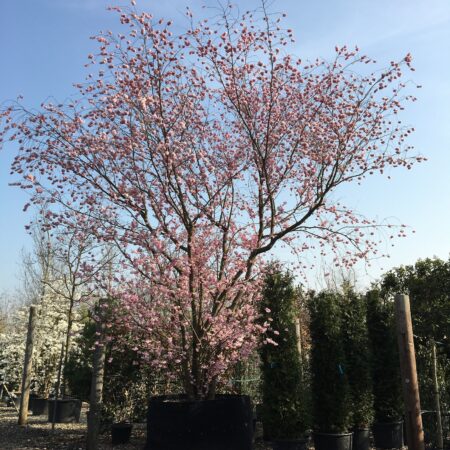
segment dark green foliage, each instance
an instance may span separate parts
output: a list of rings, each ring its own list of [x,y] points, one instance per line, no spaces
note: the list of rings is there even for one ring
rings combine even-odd
[[[312,344],[311,356],[312,364],[312,376],[314,419],[314,426],[317,431],[328,433],[339,433],[348,431],[351,424],[351,413],[350,390],[347,373],[344,344],[342,334],[342,310],[339,294],[332,292],[322,292],[316,295],[311,294],[309,303],[311,319],[310,328]]]
[[[430,343],[433,338],[437,342],[438,370],[442,409],[450,409],[450,260],[446,261],[435,259],[418,260],[414,266],[403,266],[392,270],[383,277],[381,284],[381,290],[383,297],[388,298],[398,292],[407,293],[410,297],[415,344],[422,410],[434,410],[431,351]]]
[[[295,289],[293,285],[293,278],[291,274],[282,272],[274,266],[266,278],[261,305],[261,313],[262,321],[272,318],[271,327],[266,336],[276,342],[277,346],[270,343],[263,344],[260,349],[260,355],[262,363],[262,396],[263,400],[262,413],[264,431],[267,438],[274,439],[302,438],[309,426],[308,390],[304,378],[304,373],[297,345],[295,318],[297,313]]]
[[[129,349],[116,350],[113,338],[106,346],[106,355],[103,394],[103,419],[111,422],[125,420],[132,420],[141,421],[145,419],[150,386],[149,370],[138,362],[137,353]],[[69,389],[72,396],[88,401],[91,387],[93,349],[96,338],[95,333],[95,323],[92,319],[85,323],[83,331],[78,339],[79,350],[71,354],[64,372]]]
[[[373,290],[368,292],[366,296],[367,302],[367,317],[369,334],[372,350],[372,369],[374,396],[375,422],[383,423],[399,420],[402,416],[403,407],[401,387],[400,368],[394,318],[394,302],[383,300],[378,290]]]
[[[92,372],[92,350],[95,340],[95,323],[91,321],[85,323],[81,335],[77,339],[78,343],[77,350],[70,353],[66,367],[64,369],[64,379],[66,380],[69,391],[71,395],[84,401],[89,401]]]
[[[346,289],[342,297],[343,305],[343,326],[342,333],[344,342],[346,357],[347,374],[350,386],[352,402],[352,423],[354,428],[366,428],[372,423],[374,414],[373,403],[373,393],[371,363],[371,353],[367,325],[367,311],[365,298],[357,294],[351,289]]]

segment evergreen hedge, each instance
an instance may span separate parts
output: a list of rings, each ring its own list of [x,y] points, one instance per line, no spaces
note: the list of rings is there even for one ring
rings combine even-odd
[[[369,334],[372,350],[372,370],[374,393],[375,422],[384,423],[393,422],[401,419],[403,411],[402,390],[401,386],[400,367],[397,342],[395,330],[394,307],[394,303],[388,300],[382,299],[378,290],[371,290],[366,294],[367,304],[367,317]]]
[[[270,318],[272,323],[266,337],[276,342],[276,346],[267,342],[260,346],[260,350],[262,377],[262,398],[263,402],[261,410],[265,439],[295,439],[304,437],[309,427],[308,388],[302,377],[302,368],[297,343],[295,320],[298,310],[296,306],[296,298],[292,275],[288,272],[283,272],[274,265],[266,276],[261,304],[261,320],[266,321]]]
[[[342,325],[343,327],[341,300],[336,292],[322,292],[316,295],[311,295],[309,303],[311,320],[310,325],[312,344],[311,354],[314,422],[315,431],[326,433],[343,433],[349,430],[351,423],[351,413],[350,390],[347,373],[345,349],[342,334]]]
[[[343,296],[343,338],[345,349],[347,369],[347,374],[350,386],[352,409],[352,425],[354,429],[361,429],[368,428],[373,421],[374,411],[374,404],[372,378],[371,363],[371,350],[367,326],[367,311],[366,302],[364,297],[355,293],[352,289],[346,289]]]

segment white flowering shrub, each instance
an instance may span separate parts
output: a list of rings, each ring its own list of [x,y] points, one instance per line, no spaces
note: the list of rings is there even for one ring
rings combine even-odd
[[[34,389],[41,395],[48,395],[57,377],[62,343],[65,342],[68,322],[68,306],[66,300],[52,293],[47,293],[37,305],[37,313],[33,354],[33,372]],[[29,316],[29,308],[25,306],[17,309],[13,312],[0,334],[0,371],[3,375],[4,381],[14,390],[20,389],[24,359],[24,355]],[[71,333],[76,336],[80,333],[79,314],[76,310]],[[72,350],[77,345],[76,340],[72,338],[71,343]]]

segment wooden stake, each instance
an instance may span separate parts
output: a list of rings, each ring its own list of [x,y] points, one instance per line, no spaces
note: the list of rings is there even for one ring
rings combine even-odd
[[[104,325],[101,319],[96,322],[96,334],[98,337],[98,345],[96,345],[93,356],[93,370],[91,382],[90,402],[88,423],[87,444],[87,450],[98,450],[98,439],[100,424],[101,408],[103,391],[104,375],[105,354],[104,335]]]
[[[30,306],[29,315],[29,319],[25,351],[24,366],[22,378],[21,393],[18,424],[23,426],[27,424],[29,400],[31,378],[32,366],[32,358],[34,339],[34,333],[36,322],[36,306]]]
[[[440,450],[444,448],[443,441],[442,419],[441,418],[440,401],[439,388],[437,374],[437,367],[436,344],[433,338],[431,341],[432,349],[432,355],[433,365],[432,363],[433,381],[434,399],[436,414],[437,436],[437,448]]]
[[[409,450],[424,450],[424,436],[422,422],[415,354],[411,316],[409,296],[401,294],[397,294],[395,298],[395,312],[400,362],[405,410],[407,440]]]

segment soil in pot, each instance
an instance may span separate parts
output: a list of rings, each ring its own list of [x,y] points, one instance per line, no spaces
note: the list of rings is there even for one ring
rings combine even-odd
[[[116,423],[111,426],[112,445],[118,445],[128,443],[130,439],[132,430],[132,424],[128,423]]]
[[[381,449],[402,448],[403,444],[403,421],[397,421],[399,422],[383,423],[375,423],[372,428],[373,432],[375,447]]]
[[[356,429],[353,431],[352,446],[352,450],[370,450],[370,432],[369,428],[366,428],[362,429]]]
[[[279,439],[281,440],[273,440],[272,443],[272,449],[275,450],[308,450],[308,440],[306,439],[289,439],[283,440]]]
[[[253,434],[251,402],[249,396],[229,395],[217,395],[215,400],[191,401],[182,396],[162,396],[150,398],[147,421],[147,450],[251,450]]]
[[[81,400],[75,399],[57,399],[56,402],[56,406],[55,423],[78,423],[80,419],[81,407]],[[51,422],[53,421],[54,410],[55,406],[55,400],[48,400],[48,421]]]
[[[35,397],[33,400],[32,406],[31,408],[33,415],[47,415],[48,413],[48,399],[44,398]]]
[[[315,450],[352,450],[352,441],[353,433],[314,433],[314,446]]]

